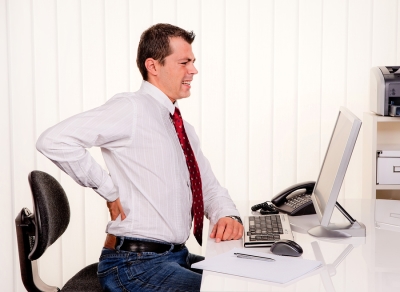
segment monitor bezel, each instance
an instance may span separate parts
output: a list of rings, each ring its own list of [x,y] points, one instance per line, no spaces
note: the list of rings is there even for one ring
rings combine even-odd
[[[321,226],[325,227],[329,226],[330,222],[337,199],[339,195],[342,184],[353,152],[362,123],[360,119],[352,113],[345,107],[340,107],[333,130],[331,136],[319,174],[313,192],[311,196]],[[351,129],[339,167],[336,173],[335,179],[332,188],[330,192],[329,197],[323,212],[316,199],[315,190],[317,189],[320,178],[331,144],[340,115],[344,115],[351,123]]]

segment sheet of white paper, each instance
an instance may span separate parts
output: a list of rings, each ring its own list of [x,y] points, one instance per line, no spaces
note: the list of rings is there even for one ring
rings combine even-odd
[[[200,269],[240,276],[283,284],[293,280],[322,266],[320,261],[302,259],[302,258],[285,257],[251,250],[242,248],[235,248],[227,252],[216,256],[194,264],[193,263],[192,268]],[[239,253],[274,258],[275,262],[270,262],[251,259],[245,259],[236,257],[233,253]]]

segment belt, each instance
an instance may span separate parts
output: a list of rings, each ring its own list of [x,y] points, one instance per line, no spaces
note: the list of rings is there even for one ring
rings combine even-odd
[[[171,249],[171,244],[165,244],[154,242],[143,241],[135,240],[124,238],[120,250],[134,252],[148,252],[163,253]],[[106,240],[104,246],[105,248],[115,250],[120,243],[120,238],[115,236],[111,234],[107,234]],[[173,245],[172,252],[176,252],[182,250],[185,246],[184,242],[183,244],[179,244]]]

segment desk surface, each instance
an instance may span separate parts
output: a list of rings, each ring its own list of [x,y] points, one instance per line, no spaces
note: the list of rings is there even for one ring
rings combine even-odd
[[[279,284],[207,271],[203,272],[201,291],[343,291],[400,291],[400,232],[374,228],[374,207],[371,200],[361,199],[351,199],[340,203],[355,218],[365,224],[367,229],[367,237],[342,240],[329,241],[309,236],[306,230],[318,224],[317,215],[311,215],[295,217],[290,217],[295,241],[301,245],[304,251],[301,258],[313,260],[321,260],[325,266],[288,284]],[[219,254],[226,252],[235,247],[242,248],[243,240],[215,243],[213,239],[207,238],[206,258],[210,258]],[[251,203],[236,202],[241,214],[250,214]],[[340,213],[335,211],[331,222],[346,222]],[[269,248],[257,248],[257,251],[269,252]]]

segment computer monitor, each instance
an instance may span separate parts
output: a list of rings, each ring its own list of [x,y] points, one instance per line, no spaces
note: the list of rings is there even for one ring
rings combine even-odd
[[[311,197],[321,225],[312,228],[307,232],[315,237],[335,238],[358,236],[365,236],[365,226],[361,223],[355,220],[337,203],[337,199],[358,135],[362,122],[352,113],[347,109],[341,106],[336,122],[320,171],[320,172]],[[349,223],[339,224],[330,223],[333,212],[335,205],[349,221]]]

